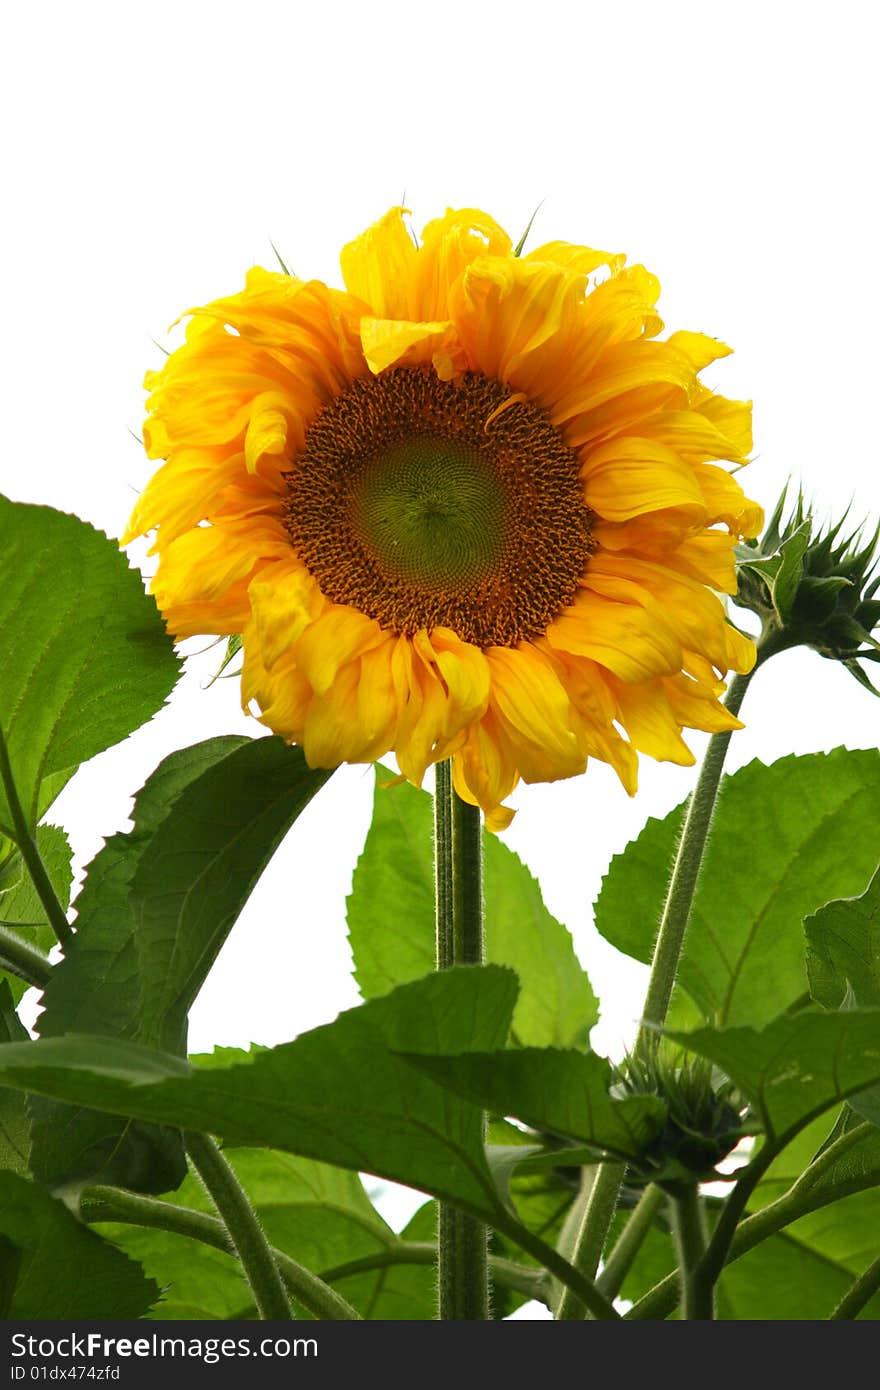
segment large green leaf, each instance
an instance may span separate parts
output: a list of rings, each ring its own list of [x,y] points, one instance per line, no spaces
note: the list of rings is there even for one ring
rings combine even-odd
[[[128,1319],[140,1317],[158,1297],[159,1289],[132,1260],[76,1220],[62,1203],[19,1175],[0,1171],[0,1288],[6,1295],[6,1307],[0,1307],[0,1316],[8,1319],[35,1320]]]
[[[754,1106],[769,1138],[789,1137],[822,1112],[880,1080],[880,1008],[834,1013],[809,1009],[775,1019],[762,1030],[746,1027],[722,1029],[706,1028],[689,1033],[671,1032],[671,1038],[716,1063],[737,1085]]]
[[[434,967],[435,945],[432,798],[406,783],[388,785],[394,774],[378,767],[372,823],[354,875],[352,893],[348,900],[348,925],[357,981],[364,998],[377,997],[398,985],[427,975]],[[522,985],[513,1021],[513,1039],[524,1045],[586,1046],[589,1030],[598,1019],[597,1003],[588,979],[576,957],[569,931],[546,910],[538,883],[516,855],[497,836],[483,832],[486,959],[515,969]]]
[[[48,508],[0,500],[0,738],[4,738],[17,794],[27,823],[33,827],[48,798],[40,792],[45,781],[56,794],[67,774],[84,761],[125,737],[157,712],[174,686],[180,667],[153,600],[145,594],[140,574],[128,566],[116,543],[78,518]],[[0,831],[16,839],[8,796],[0,783]]]
[[[5,866],[0,886],[0,922],[26,941],[47,953],[56,942],[56,937],[19,855],[16,851]],[[41,858],[60,903],[65,910],[69,903],[72,879],[71,850],[65,833],[59,826],[42,825],[37,828],[36,836]],[[3,974],[17,1003],[28,986],[20,978],[10,972]]]
[[[592,1053],[531,1048],[489,1052],[471,1051],[464,1055],[417,1056],[408,1048],[413,1066],[493,1113],[517,1118],[538,1129],[569,1138],[622,1157],[637,1158],[665,1120],[666,1108],[656,1097],[641,1096],[615,1100],[608,1095],[613,1072],[608,1062]]]
[[[185,1054],[187,1013],[242,906],[285,833],[330,774],[308,769],[301,750],[274,738],[256,739],[218,738],[173,754],[160,765],[137,798],[132,833],[114,836],[94,860],[77,903],[77,931],[63,963],[53,971],[39,1028],[45,1038],[79,1031],[139,1041],[179,1055]],[[173,1186],[184,1174],[179,1139],[93,1113],[78,1113],[43,1100],[34,1106],[34,1171],[47,1183],[101,1179],[157,1192]]]
[[[317,1272],[385,1251],[396,1242],[396,1237],[376,1213],[357,1174],[268,1149],[229,1149],[224,1150],[249,1198],[272,1245]],[[252,1295],[244,1279],[239,1262],[232,1255],[173,1233],[118,1224],[101,1223],[98,1229],[139,1262],[164,1290],[151,1316],[164,1319],[255,1318]],[[171,1204],[215,1214],[212,1203],[197,1179],[189,1175],[176,1192],[165,1197]],[[363,1314],[374,1298],[383,1275],[381,1269],[359,1277],[352,1301]],[[309,1316],[301,1308],[297,1316]]]
[[[429,1052],[493,1048],[507,1036],[516,996],[516,981],[511,971],[490,966],[457,968],[402,987],[284,1045],[255,1052],[246,1063],[203,1068],[135,1043],[74,1035],[0,1047],[0,1082],[121,1115],[214,1133],[233,1144],[268,1146],[389,1178],[440,1196],[489,1218],[501,1209],[484,1153],[480,1112],[421,1074],[399,1054],[405,1049]]]
[[[831,753],[787,757],[769,766],[754,762],[724,781],[698,885],[678,980],[699,1007],[705,1019],[722,1024],[762,1024],[787,1008],[807,991],[802,925],[804,917],[832,899],[862,892],[877,864],[876,824],[880,821],[880,751],[838,749]],[[680,807],[662,821],[650,820],[637,840],[612,862],[596,906],[596,925],[614,946],[642,961],[650,961],[665,887],[684,812]]]

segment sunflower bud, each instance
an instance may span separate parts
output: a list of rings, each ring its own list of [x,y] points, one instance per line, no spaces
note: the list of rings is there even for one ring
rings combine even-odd
[[[645,1178],[669,1190],[683,1182],[691,1184],[716,1179],[715,1167],[734,1147],[744,1135],[755,1131],[744,1120],[745,1105],[732,1082],[706,1060],[667,1050],[662,1045],[658,1048],[630,1055],[619,1069],[610,1093],[617,1099],[635,1095],[649,1095],[659,1097],[667,1106],[667,1117],[662,1129],[647,1143],[637,1166]]]
[[[880,527],[866,541],[860,528],[842,539],[845,516],[825,531],[815,529],[813,515],[800,493],[788,518],[783,522],[786,494],[784,489],[761,539],[737,546],[739,587],[735,602],[761,616],[764,642],[775,651],[802,645],[810,646],[824,657],[841,662],[862,685],[876,694],[880,693],[859,664],[860,660],[880,661],[880,644],[872,634],[880,619],[880,575],[877,571],[877,545]]]

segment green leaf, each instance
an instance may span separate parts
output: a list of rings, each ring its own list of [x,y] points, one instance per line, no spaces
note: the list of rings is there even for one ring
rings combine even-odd
[[[254,740],[230,737],[211,740],[171,755],[159,766],[135,801],[133,832],[113,837],[92,863],[78,903],[77,933],[46,991],[40,1033],[47,1038],[79,1031],[138,1041],[178,1055],[185,1055],[187,1014],[233,923],[283,836],[331,773],[308,769],[301,749],[288,747],[277,737]],[[42,1101],[34,1104],[34,1172],[49,1185],[75,1180],[114,1182],[148,1191],[162,1191],[179,1183],[184,1171],[179,1137],[160,1133]]]
[[[515,1117],[540,1130],[567,1137],[624,1158],[637,1158],[665,1120],[666,1108],[658,1098],[643,1096],[612,1100],[608,1094],[613,1075],[609,1062],[591,1053],[531,1048],[441,1056],[416,1055],[408,1047],[409,1059],[416,1068],[495,1114]]]
[[[245,1189],[271,1244],[317,1272],[387,1249],[397,1238],[375,1211],[357,1174],[271,1150],[227,1148],[224,1152]],[[252,1296],[235,1256],[170,1232],[114,1223],[100,1223],[98,1229],[140,1264],[164,1291],[151,1316],[163,1319],[231,1319],[256,1317]],[[216,1214],[200,1182],[190,1174],[176,1192],[163,1198],[171,1204]],[[364,1313],[383,1271],[360,1277],[354,1305]],[[296,1316],[309,1316],[301,1308]]]
[[[46,507],[26,505],[0,498],[0,736],[5,736],[17,794],[27,823],[32,829],[46,803],[40,788],[52,777],[51,791],[57,793],[68,774],[84,761],[128,735],[161,708],[179,676],[179,663],[153,600],[145,594],[140,574],[129,567],[117,544],[81,520]],[[12,815],[5,791],[0,786],[0,831],[15,839]]]
[[[424,976],[434,968],[435,946],[432,797],[408,784],[387,785],[393,774],[380,766],[377,770],[373,817],[365,846],[356,868],[348,904],[348,925],[357,981],[364,999],[379,996],[396,986]],[[596,999],[575,954],[570,933],[545,908],[539,886],[523,863],[497,836],[483,832],[486,952],[488,961],[512,967],[520,978],[521,990],[513,1021],[513,1040],[524,1045],[585,1046],[598,1012]]]
[[[355,1305],[366,1319],[383,1321],[398,1320],[432,1321],[437,1319],[437,1270],[435,1264],[417,1265],[393,1262],[381,1270],[352,1275],[333,1281],[333,1286],[346,1298]],[[433,1242],[436,1238],[437,1204],[431,1200],[418,1209],[401,1233],[400,1238],[405,1241]]]
[[[829,902],[804,923],[807,940],[807,967],[811,994],[814,999],[829,1008],[840,1008],[849,990],[858,1006],[880,1006],[880,869],[862,896]]]
[[[861,892],[877,866],[876,824],[880,821],[880,751],[836,749],[833,753],[786,757],[768,767],[755,761],[723,782],[710,841],[706,851],[680,967],[679,981],[709,1022],[759,1024],[776,1016],[807,991],[802,925],[804,917],[832,899]],[[650,962],[665,886],[684,815],[681,807],[661,821],[650,820],[637,840],[612,862],[596,906],[596,927],[613,945],[639,960]]]
[[[12,929],[20,937],[47,953],[56,943],[56,937],[19,855],[16,851],[13,860],[8,864],[0,890],[0,923]],[[71,850],[66,834],[59,826],[42,825],[37,828],[36,837],[41,858],[60,903],[65,910],[69,903],[72,879]],[[17,975],[0,973],[0,978],[6,979],[17,1003],[28,987]]]
[[[831,902],[804,923],[807,939],[807,965],[811,995],[828,1008],[880,1005],[880,870],[878,870],[862,897]],[[864,1117],[880,1126],[880,1088],[871,1088],[851,1100],[851,1105]]]
[[[0,1088],[0,1170],[7,1170],[22,1174],[27,1173],[30,1148],[29,1123],[25,1097],[21,1092]],[[0,978],[0,1046],[9,1042],[25,1042],[29,1040],[27,1031],[21,1023],[15,1011],[13,996],[6,981]]]
[[[747,1027],[723,1029],[706,1028],[690,1033],[670,1032],[672,1039],[716,1063],[737,1085],[761,1117],[768,1139],[790,1136],[822,1112],[880,1080],[880,1009],[832,1013],[808,1009],[793,1015],[782,1015],[761,1030]]]
[[[14,1173],[0,1172],[0,1290],[5,1290],[8,1302],[0,1314],[7,1319],[32,1320],[127,1319],[140,1317],[158,1297],[159,1289],[132,1260],[78,1222],[61,1202]],[[4,1264],[8,1267],[5,1279],[1,1271]]]
[[[254,1053],[246,1063],[204,1068],[137,1044],[103,1038],[71,1035],[0,1048],[0,1082],[117,1114],[217,1134],[231,1144],[267,1146],[388,1178],[427,1191],[490,1220],[501,1208],[485,1157],[480,1112],[421,1075],[399,1055],[403,1048],[430,1051],[492,1048],[507,1036],[516,996],[516,981],[511,971],[492,966],[456,968],[400,988],[286,1044]]]
[[[717,1296],[717,1316],[719,1320],[793,1320],[825,1320],[850,1285],[855,1273],[845,1261],[825,1254],[799,1238],[793,1226],[785,1231],[770,1237],[727,1268],[719,1281]],[[872,1299],[862,1316],[876,1319],[880,1314],[880,1297]]]

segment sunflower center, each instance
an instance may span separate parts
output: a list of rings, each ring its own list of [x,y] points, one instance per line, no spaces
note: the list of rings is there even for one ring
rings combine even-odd
[[[354,526],[385,572],[415,586],[447,588],[477,583],[502,561],[506,526],[507,498],[499,480],[478,450],[466,444],[426,434],[392,444],[372,460],[352,486],[350,512]]]
[[[511,645],[540,635],[573,597],[591,551],[590,512],[583,500],[578,461],[540,406],[512,397],[508,386],[475,373],[455,382],[443,382],[429,369],[396,368],[375,377],[361,378],[324,408],[309,429],[304,446],[287,478],[285,521],[294,546],[330,600],[357,607],[389,630],[410,635],[422,628],[445,626],[476,646]]]

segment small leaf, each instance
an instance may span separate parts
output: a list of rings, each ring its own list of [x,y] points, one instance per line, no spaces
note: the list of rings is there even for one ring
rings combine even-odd
[[[12,1266],[12,1278],[0,1276],[0,1289],[6,1288],[8,1302],[2,1316],[15,1320],[135,1319],[143,1315],[160,1294],[157,1285],[145,1277],[139,1266],[75,1219],[63,1204],[32,1183],[12,1173],[0,1171],[0,1266]]]
[[[352,893],[348,900],[348,924],[357,981],[364,998],[376,997],[398,985],[427,975],[434,967],[435,946],[432,797],[406,784],[386,785],[393,774],[378,767],[373,818],[364,849],[354,873]],[[539,885],[522,862],[497,836],[483,833],[486,954],[490,962],[509,966],[517,972],[521,987],[513,1024],[514,1040],[525,1045],[585,1046],[599,1010],[590,983],[576,956],[569,931],[546,910]]]
[[[756,761],[724,780],[700,876],[678,978],[708,1021],[760,1025],[787,1008],[807,991],[802,919],[831,899],[861,892],[877,866],[876,824],[880,822],[880,752],[840,749],[831,753],[786,757],[768,767]],[[683,817],[681,807],[661,821],[650,820],[636,841],[612,862],[595,909],[597,927],[612,944],[641,961],[650,962],[666,884]]]
[[[117,544],[81,520],[46,507],[26,505],[0,498],[0,737],[5,737],[17,796],[31,830],[48,802],[40,790],[49,778],[53,795],[79,764],[128,735],[161,709],[178,677],[180,666],[153,599],[145,595],[140,574],[129,567]],[[15,839],[11,808],[0,784],[0,831]]]

